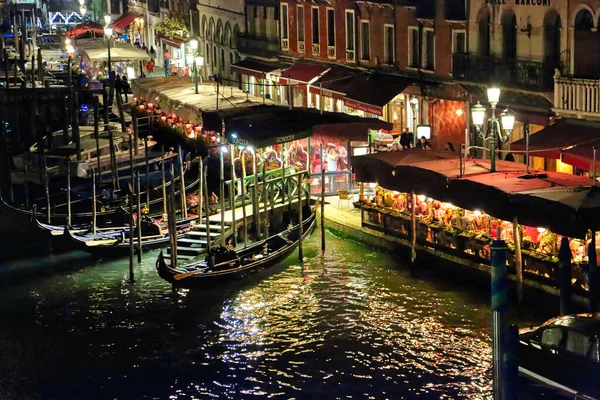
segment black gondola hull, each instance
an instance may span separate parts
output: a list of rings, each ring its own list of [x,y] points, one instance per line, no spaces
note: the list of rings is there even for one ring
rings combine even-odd
[[[284,243],[281,247],[274,251],[272,255],[228,270],[212,272],[193,274],[181,279],[175,279],[177,275],[185,274],[187,272],[179,268],[171,268],[165,261],[161,251],[156,263],[157,272],[161,278],[178,287],[189,289],[206,289],[243,279],[260,271],[279,264],[287,258],[295,251],[299,244],[298,238],[299,226],[297,225],[290,230],[261,241],[238,252],[241,256],[259,253],[265,243],[280,241]],[[313,213],[311,216],[304,221],[304,238],[310,237],[315,228],[315,217]],[[285,235],[285,239],[280,235]],[[193,265],[202,264],[203,263],[197,263]]]

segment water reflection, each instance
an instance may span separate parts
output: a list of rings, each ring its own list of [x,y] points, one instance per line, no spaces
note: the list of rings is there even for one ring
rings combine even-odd
[[[0,385],[0,399],[47,398],[123,398],[159,398],[184,399],[206,397],[238,399],[247,397],[312,398],[486,398],[490,393],[490,365],[489,310],[486,304],[450,287],[411,279],[394,259],[333,236],[328,238],[328,250],[324,258],[317,249],[320,241],[317,234],[306,243],[304,264],[299,264],[293,256],[284,263],[249,280],[203,292],[173,291],[155,275],[154,262],[157,253],[148,253],[136,271],[136,284],[128,283],[127,260],[105,262],[67,274],[61,273],[21,285],[5,287],[0,312],[4,325],[0,327],[0,376],[13,377],[10,386]]]

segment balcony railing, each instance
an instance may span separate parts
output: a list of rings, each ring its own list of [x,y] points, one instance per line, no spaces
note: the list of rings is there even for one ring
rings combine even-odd
[[[554,64],[547,62],[542,62],[506,59],[465,54],[453,54],[453,77],[455,80],[481,83],[496,83],[505,86],[537,91],[548,91],[553,89],[553,78]]]
[[[559,74],[555,74],[554,79],[554,107],[560,113],[565,114],[570,111],[576,113],[600,114],[600,79],[583,79],[579,78],[563,77]]]
[[[278,54],[279,50],[279,40],[276,38],[268,38],[245,35],[238,37],[237,42],[238,50],[243,53],[270,56],[274,56]],[[287,39],[282,39],[282,48],[285,40],[288,43]]]

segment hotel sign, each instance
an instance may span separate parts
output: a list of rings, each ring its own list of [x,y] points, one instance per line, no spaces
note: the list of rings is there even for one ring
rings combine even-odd
[[[551,6],[551,0],[511,0],[514,1],[514,5],[519,6],[521,5],[526,6],[547,6],[547,7]],[[485,0],[485,4],[498,5],[506,5],[508,1],[512,1],[510,0]]]
[[[344,98],[344,105],[350,108],[366,112],[380,116],[383,116],[382,108],[377,106],[372,105],[354,100],[346,98]]]

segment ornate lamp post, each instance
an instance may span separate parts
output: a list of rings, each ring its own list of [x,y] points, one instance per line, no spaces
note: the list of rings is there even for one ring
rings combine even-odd
[[[111,48],[110,48],[112,36],[113,34],[113,30],[110,26],[111,20],[111,16],[109,15],[105,15],[104,18],[105,23],[104,34],[105,40],[107,44],[108,54],[108,66],[107,64],[108,74],[108,75],[110,79],[111,65]]]
[[[85,0],[79,0],[80,8],[80,12],[82,20],[83,20],[87,10],[85,3]]]
[[[195,94],[199,94],[198,85],[198,79],[197,66],[196,57],[198,46],[198,40],[194,39],[190,41],[190,48],[192,49],[192,53],[191,57],[192,61],[194,74]]]
[[[500,114],[500,119],[496,118],[495,108],[499,101],[500,93],[500,89],[496,87],[492,87],[487,90],[488,100],[491,106],[492,113],[489,119],[489,129],[485,133],[481,131],[481,127],[483,126],[486,114],[486,109],[479,102],[471,108],[472,121],[476,128],[481,139],[490,141],[491,163],[490,171],[495,173],[496,169],[495,163],[496,159],[496,134],[502,143],[506,142],[509,138],[514,126],[515,116],[514,112],[508,108]]]

